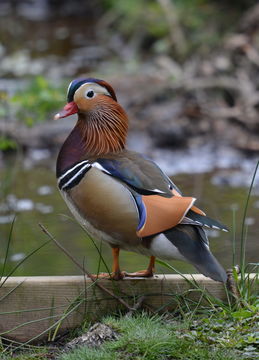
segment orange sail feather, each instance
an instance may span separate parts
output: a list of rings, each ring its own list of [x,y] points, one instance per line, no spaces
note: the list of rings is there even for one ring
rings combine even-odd
[[[185,215],[192,206],[196,199],[192,197],[188,197],[174,196],[171,198],[165,198],[158,195],[150,195],[146,196],[142,196],[142,200],[145,206],[146,210],[146,220],[144,224],[141,229],[136,232],[139,237],[144,237],[156,234],[162,232],[171,228],[175,226],[181,222]]]

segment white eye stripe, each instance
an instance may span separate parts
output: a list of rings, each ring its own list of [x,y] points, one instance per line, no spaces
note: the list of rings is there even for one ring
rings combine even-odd
[[[83,96],[85,96],[88,100],[88,96],[87,98],[86,95],[89,91],[93,91],[94,92],[94,96],[97,94],[102,94],[106,95],[111,96],[111,95],[106,88],[96,83],[94,83],[88,82],[90,83],[85,83],[80,86],[75,92],[74,97],[78,93],[83,89],[85,90],[85,92]]]

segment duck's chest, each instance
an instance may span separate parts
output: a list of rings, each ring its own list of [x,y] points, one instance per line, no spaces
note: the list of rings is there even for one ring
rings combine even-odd
[[[133,196],[126,186],[110,176],[95,168],[91,168],[85,175],[78,184],[65,191],[60,190],[71,211],[76,217],[87,229],[93,235],[111,243],[126,247],[129,245],[137,244],[141,241],[136,235],[136,231],[139,219],[138,212]]]

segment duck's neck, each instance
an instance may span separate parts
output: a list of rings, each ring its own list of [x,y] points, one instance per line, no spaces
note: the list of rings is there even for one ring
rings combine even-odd
[[[82,135],[81,135],[79,130],[76,125],[70,134],[67,138],[62,146],[57,159],[56,168],[56,176],[58,177],[63,174],[64,171],[70,168],[74,164],[79,161],[83,155],[84,151],[82,139]]]
[[[122,108],[115,108],[111,110],[111,108],[106,112],[102,107],[102,111],[98,112],[98,108],[94,113],[79,113],[78,122],[64,143],[59,153],[57,161],[56,174],[58,178],[65,171],[81,160],[99,156],[103,156],[106,154],[119,152],[125,148],[126,137],[128,128],[128,120],[126,114]]]

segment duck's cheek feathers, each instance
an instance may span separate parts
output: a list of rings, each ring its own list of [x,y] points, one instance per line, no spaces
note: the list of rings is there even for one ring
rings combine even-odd
[[[93,106],[93,104],[88,100],[84,98],[79,98],[75,100],[77,101],[76,102],[79,109],[81,111],[87,112],[87,111],[91,110],[91,109]],[[93,100],[92,101],[93,103]]]
[[[75,101],[80,111],[85,112],[87,112],[95,110],[101,105],[99,104],[105,105],[105,102],[107,105],[108,101],[107,96],[103,96],[99,94],[97,94],[93,97],[95,98],[88,99],[83,96],[79,97],[80,96],[75,96]]]

